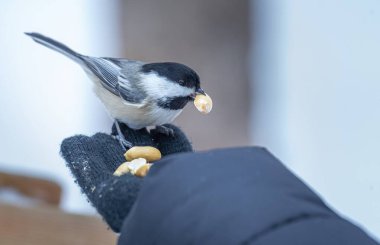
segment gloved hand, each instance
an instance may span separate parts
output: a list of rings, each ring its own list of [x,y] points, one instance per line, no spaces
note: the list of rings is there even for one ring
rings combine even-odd
[[[112,135],[98,133],[90,137],[79,135],[68,138],[63,141],[61,147],[61,153],[72,173],[77,183],[93,205],[115,233],[119,232],[122,224],[135,201],[143,179],[129,174],[118,177],[112,174],[120,164],[126,161],[123,155],[125,153],[118,140],[111,136],[117,134],[115,124],[112,129]],[[168,128],[172,128],[174,132],[173,136],[163,134],[154,129],[149,132],[145,129],[137,130],[133,130],[129,128],[124,124],[120,124],[121,130],[128,141],[137,146],[153,146],[159,149],[163,156],[175,153],[192,151],[192,147],[189,141],[183,132],[177,127],[173,125],[164,125]]]

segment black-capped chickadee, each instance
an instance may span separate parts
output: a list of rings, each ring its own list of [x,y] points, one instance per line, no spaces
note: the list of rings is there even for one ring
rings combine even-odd
[[[147,63],[139,61],[118,58],[92,57],[82,55],[72,50],[65,45],[38,33],[24,33],[33,38],[34,41],[63,54],[81,65],[94,84],[94,91],[103,103],[110,114],[115,120],[118,133],[118,137],[123,146],[130,148],[132,145],[125,139],[120,131],[119,121],[127,124],[130,128],[139,129],[149,126],[158,126],[157,129],[164,133],[172,133],[169,129],[162,126],[163,124],[172,122],[182,111],[186,104],[190,101],[194,99],[197,94],[206,94],[201,88],[199,76],[190,68],[182,64],[169,62],[159,63]]]

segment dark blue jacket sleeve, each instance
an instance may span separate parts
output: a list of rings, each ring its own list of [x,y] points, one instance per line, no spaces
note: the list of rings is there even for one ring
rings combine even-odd
[[[215,150],[206,152],[181,154],[169,156],[154,164],[144,182],[138,197],[130,214],[124,222],[118,244],[249,244],[272,245],[276,244],[305,245],[339,245],[358,244],[363,245],[378,244],[360,229],[339,216],[326,206],[321,199],[272,155],[266,149],[255,147]]]

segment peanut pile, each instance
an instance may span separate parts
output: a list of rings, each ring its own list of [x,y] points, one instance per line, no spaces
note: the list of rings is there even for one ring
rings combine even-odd
[[[145,177],[147,174],[153,162],[161,159],[161,152],[157,149],[153,147],[149,146],[136,146],[129,149],[124,155],[127,161],[121,164],[115,171],[112,175],[119,176],[129,173],[139,177]]]

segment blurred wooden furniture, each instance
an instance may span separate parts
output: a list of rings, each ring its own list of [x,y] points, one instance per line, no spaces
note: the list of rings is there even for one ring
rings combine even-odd
[[[109,245],[116,244],[116,235],[111,230],[107,230],[105,223],[102,222],[100,218],[87,216],[68,214],[63,212],[57,208],[51,207],[39,207],[23,208],[0,203],[0,244],[5,245],[88,245]]]
[[[27,206],[27,207],[10,204],[0,201],[0,245],[62,245],[66,244],[75,245],[97,245],[116,244],[117,239],[117,235],[107,228],[107,226],[99,217],[71,214],[66,213],[59,209],[58,205],[61,197],[61,189],[59,185],[50,181],[26,176],[14,175],[0,172],[0,189],[3,187],[13,189],[25,196],[39,200],[38,205]]]
[[[54,206],[58,206],[60,202],[61,196],[61,187],[57,184],[51,181],[31,177],[0,172],[0,188],[5,187],[13,189],[21,194],[31,198],[34,198],[46,203]]]

